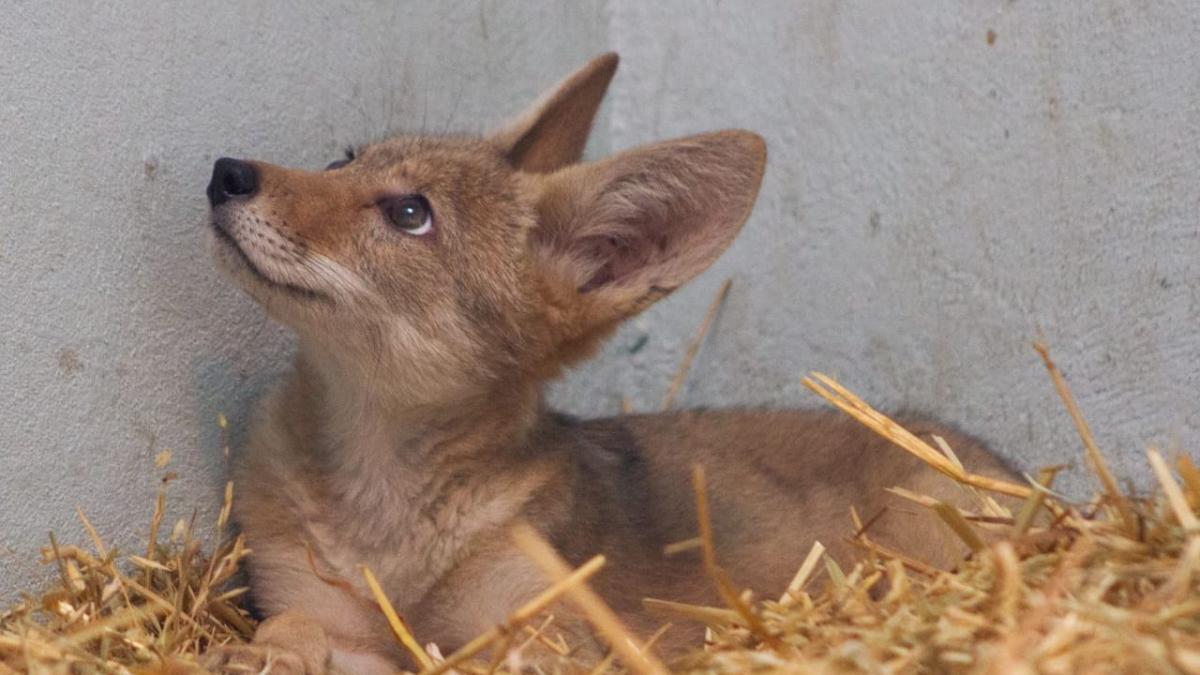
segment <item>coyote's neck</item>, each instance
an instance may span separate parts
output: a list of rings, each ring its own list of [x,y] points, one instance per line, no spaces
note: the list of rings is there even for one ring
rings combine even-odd
[[[370,564],[383,582],[397,593],[395,599],[403,605],[418,601],[439,576],[456,565],[469,543],[510,523],[537,491],[554,482],[558,467],[540,457],[525,441],[540,418],[540,402],[536,385],[509,385],[504,391],[441,405],[407,406],[386,395],[386,381],[354,376],[356,371],[317,361],[320,355],[302,349],[293,383],[304,398],[297,403],[312,419],[295,419],[307,437],[303,439],[309,456],[308,538],[322,564],[344,576],[351,577],[357,564]]]
[[[414,504],[445,488],[441,484],[451,474],[456,481],[486,478],[487,473],[525,450],[523,440],[535,425],[541,411],[539,387],[532,382],[506,382],[485,393],[440,403],[407,404],[390,385],[404,374],[387,372],[384,365],[372,372],[346,367],[311,348],[302,348],[298,363],[298,376],[307,380],[304,387],[310,394],[309,407],[315,417],[311,442],[315,460],[328,478],[327,487],[347,498],[377,501],[388,496],[412,499]]]

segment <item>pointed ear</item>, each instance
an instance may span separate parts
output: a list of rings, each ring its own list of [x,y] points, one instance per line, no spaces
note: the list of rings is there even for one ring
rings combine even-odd
[[[760,186],[766,159],[764,139],[748,131],[733,130],[700,135],[637,148],[602,161],[575,165],[546,177],[538,204],[539,222],[530,239],[533,257],[544,273],[551,318],[567,361],[573,346],[580,353],[630,315],[636,314],[706,269],[732,242],[750,213]]]
[[[618,65],[618,56],[614,53],[606,53],[594,59],[547,91],[521,115],[490,135],[490,140],[499,146],[516,168],[532,173],[548,173],[578,161],[582,155],[595,115]]]

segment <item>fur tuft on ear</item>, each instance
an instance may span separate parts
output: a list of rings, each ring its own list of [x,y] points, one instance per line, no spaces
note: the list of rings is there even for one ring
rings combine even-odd
[[[617,53],[606,53],[596,58],[555,85],[518,117],[489,136],[490,140],[500,147],[514,167],[530,173],[548,173],[579,161],[584,150],[594,119],[619,62]]]
[[[532,253],[553,287],[548,300],[560,322],[559,332],[562,342],[595,341],[625,318],[639,312],[709,267],[734,239],[753,208],[765,167],[766,147],[761,137],[748,131],[730,130],[695,136],[637,148],[602,161],[571,166],[546,178],[538,205],[539,225],[531,234]]]

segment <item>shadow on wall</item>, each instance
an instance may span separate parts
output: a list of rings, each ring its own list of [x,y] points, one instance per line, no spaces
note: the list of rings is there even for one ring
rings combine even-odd
[[[199,446],[207,452],[218,448],[227,453],[226,462],[232,458],[239,448],[244,447],[251,419],[257,406],[253,404],[264,396],[290,363],[290,358],[283,358],[258,366],[240,366],[227,360],[198,357],[191,361],[193,404],[197,419],[204,421],[200,426]],[[223,430],[218,421],[223,418],[228,422]]]

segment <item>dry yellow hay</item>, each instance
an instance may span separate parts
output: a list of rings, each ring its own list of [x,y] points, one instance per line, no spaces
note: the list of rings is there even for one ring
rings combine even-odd
[[[714,552],[707,519],[708,504],[702,468],[695,475],[699,536],[672,548],[701,548],[707,570],[726,607],[700,607],[647,598],[647,606],[679,620],[706,624],[708,640],[685,659],[664,666],[652,653],[660,631],[643,642],[628,632],[586,584],[605,563],[601,556],[573,571],[531,530],[519,530],[516,540],[548,574],[549,588],[498,626],[447,657],[412,633],[379,592],[374,593],[398,638],[429,673],[527,673],[537,661],[542,672],[731,673],[1200,673],[1200,470],[1184,455],[1172,469],[1156,449],[1146,454],[1159,488],[1154,496],[1138,498],[1120,492],[1058,369],[1039,346],[1055,385],[1079,431],[1089,463],[1101,487],[1098,498],[1075,504],[1050,490],[1059,467],[1044,469],[1027,486],[985,479],[959,464],[951,449],[927,445],[826,376],[814,374],[804,383],[841,409],[944,474],[974,489],[979,507],[968,514],[897,486],[895,493],[925,507],[973,550],[956,570],[944,571],[884,549],[868,537],[869,527],[851,509],[846,533],[862,546],[866,557],[847,571],[831,561],[818,541],[779,598],[753,599],[731,586]],[[78,514],[95,551],[57,545],[53,537],[43,559],[58,568],[58,584],[0,616],[0,675],[10,672],[183,673],[197,671],[196,656],[211,643],[247,640],[254,625],[237,603],[244,589],[227,587],[247,552],[240,537],[223,537],[231,488],[206,554],[190,523],[180,522],[165,541],[158,541],[165,493],[159,492],[145,555],[119,555],[104,545],[82,513]],[[581,664],[549,614],[563,597],[572,600],[614,652],[595,666]],[[1010,516],[987,495],[988,491],[1025,498],[1022,507]],[[363,570],[371,589],[377,588],[370,570]]]
[[[169,473],[163,478],[150,523],[146,555],[122,554],[106,546],[81,510],[78,515],[94,549],[90,552],[74,546],[59,546],[53,534],[42,552],[42,562],[57,567],[59,583],[39,596],[29,596],[0,616],[0,674],[9,672],[134,673],[183,673],[196,671],[195,657],[212,643],[247,640],[255,628],[238,601],[247,589],[228,587],[248,552],[240,535],[230,538],[224,536],[232,498],[232,485],[227,485],[224,505],[207,546],[189,520],[178,521],[165,541],[160,540],[159,531],[165,511],[166,487],[175,476]],[[170,457],[160,456],[156,463],[162,468]]]

